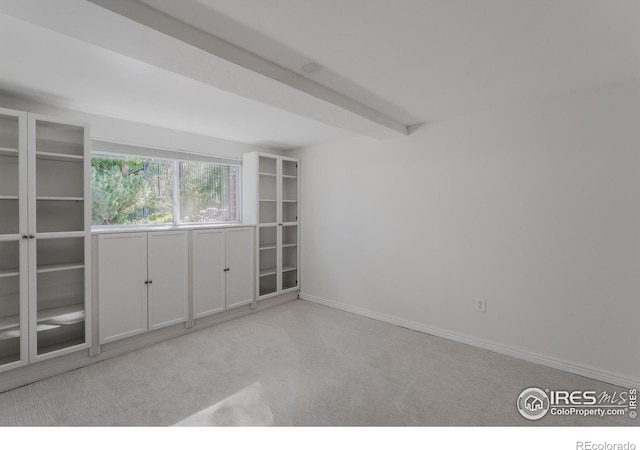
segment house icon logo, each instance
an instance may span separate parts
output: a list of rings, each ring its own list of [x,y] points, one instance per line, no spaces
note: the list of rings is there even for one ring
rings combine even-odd
[[[517,405],[518,410],[522,416],[530,420],[537,420],[545,416],[549,409],[549,399],[546,393],[540,389],[536,388],[527,388],[522,392],[518,398]]]
[[[531,411],[535,411],[539,410],[543,408],[543,401],[538,398],[532,395],[529,395],[525,401],[525,407]]]

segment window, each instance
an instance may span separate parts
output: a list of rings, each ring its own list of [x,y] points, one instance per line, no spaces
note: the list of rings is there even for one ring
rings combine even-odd
[[[140,225],[239,222],[238,198],[239,186],[239,166],[214,162],[187,160],[164,159],[140,156],[105,154],[92,155],[91,168],[92,206],[92,225]]]

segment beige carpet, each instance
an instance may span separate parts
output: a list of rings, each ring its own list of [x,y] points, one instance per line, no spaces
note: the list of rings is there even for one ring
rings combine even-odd
[[[264,400],[270,409],[275,425],[393,425],[397,426],[466,425],[638,425],[639,421],[623,417],[546,417],[534,422],[523,419],[516,409],[517,398],[523,389],[532,386],[554,389],[621,390],[610,385],[325,307],[298,300],[20,388],[0,394],[0,425],[112,425],[169,426],[220,402],[254,383],[260,383]]]

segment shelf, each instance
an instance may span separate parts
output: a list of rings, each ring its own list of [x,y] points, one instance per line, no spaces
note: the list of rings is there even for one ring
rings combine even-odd
[[[284,267],[283,265],[282,271],[283,273],[286,272],[297,270],[297,266],[293,266],[285,265]]]
[[[60,161],[83,162],[85,156],[77,155],[73,155],[60,153],[46,152],[36,152],[37,159],[44,159]]]
[[[274,202],[275,204],[276,200],[274,199],[259,199],[260,202]]]
[[[36,200],[41,201],[84,201],[84,197],[54,197],[38,196],[37,195]]]
[[[276,249],[276,245],[274,244],[264,244],[266,245],[261,245],[259,248],[260,251],[265,250]]]
[[[262,269],[260,271],[260,277],[268,276],[270,275],[274,275],[278,272],[277,271],[276,267],[272,267],[268,268]]]
[[[49,324],[62,325],[69,325],[84,322],[85,316],[84,304],[76,304],[38,311],[38,318],[37,319],[38,323],[45,322]]]
[[[298,245],[295,243],[283,243],[282,246],[284,248],[292,247],[296,247]]]
[[[297,200],[284,200],[283,198],[282,202],[285,203],[296,203],[299,201]]]
[[[0,269],[0,278],[10,277],[19,275],[19,270],[16,266],[16,268],[4,269]]]
[[[57,239],[80,238],[84,238],[87,234],[83,231],[64,231],[62,232],[41,232],[36,234],[36,238],[41,240],[50,239]]]
[[[84,304],[76,304],[38,311],[37,316],[37,321],[39,324],[45,322],[49,325],[69,325],[84,322],[85,318]],[[0,318],[0,331],[20,327],[20,322],[19,315]],[[45,331],[54,327],[38,326],[38,331]]]
[[[13,148],[1,147],[0,148],[0,156],[18,156],[18,150]]]
[[[19,198],[18,196],[8,195],[0,195],[0,200],[18,200]]]
[[[277,289],[273,288],[269,288],[269,289],[260,290],[259,295],[259,296],[263,296],[275,293],[277,292]]]
[[[19,327],[20,324],[19,319],[19,315],[14,315],[16,316],[1,317],[0,320],[0,331],[7,330]]]
[[[298,176],[292,175],[284,175],[283,173],[282,178],[285,179],[296,179],[297,177]]]
[[[274,177],[275,179],[276,175],[277,174],[263,172],[260,172],[259,175],[261,176],[270,177]]]
[[[80,269],[84,268],[84,262],[76,262],[78,263],[73,263],[55,264],[38,266],[37,273],[45,273],[61,271]]]
[[[38,356],[45,355],[54,351],[61,350],[83,345],[87,342],[84,338],[78,338],[72,339],[52,345],[41,347],[38,348]]]

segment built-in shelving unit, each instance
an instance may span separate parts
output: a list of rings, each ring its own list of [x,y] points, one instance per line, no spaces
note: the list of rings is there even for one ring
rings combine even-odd
[[[250,153],[243,156],[243,172],[244,220],[249,223],[255,222],[258,224],[257,237],[258,246],[257,251],[258,271],[257,294],[259,300],[298,289],[298,210],[299,206],[298,163],[295,159],[260,153]]]
[[[53,118],[4,109],[0,109],[0,372],[89,347],[90,326],[88,322],[90,290],[89,255],[90,247],[89,190],[88,131],[84,124],[63,123]]]

